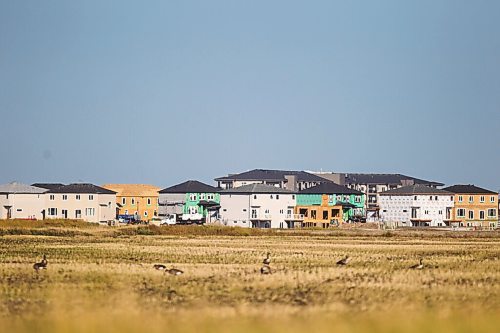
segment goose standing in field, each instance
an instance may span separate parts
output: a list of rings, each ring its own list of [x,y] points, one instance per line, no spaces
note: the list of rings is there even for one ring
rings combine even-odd
[[[172,269],[165,270],[165,273],[169,273],[168,274],[176,276],[181,275],[184,273],[183,271],[175,268],[170,268]]]
[[[46,258],[46,255],[44,255],[42,260],[41,262],[37,262],[33,265],[33,269],[38,273],[39,270],[47,269],[47,266],[48,262]]]
[[[165,265],[161,264],[155,264],[154,266],[153,264],[153,268],[157,270],[163,271],[166,270],[167,267]]]
[[[260,270],[261,274],[265,275],[270,274],[271,274],[271,269],[269,265],[268,264],[264,264],[261,268]]]
[[[270,256],[270,252],[267,252],[267,254],[266,258],[263,259],[263,264],[265,265],[269,265],[271,261]]]
[[[345,258],[342,259],[336,262],[338,263],[335,264],[339,265],[344,266],[348,264],[351,258],[347,255],[346,254]]]
[[[410,266],[410,269],[415,269],[420,270],[424,268],[423,261],[422,257],[421,259],[420,257],[419,264],[417,264]]]

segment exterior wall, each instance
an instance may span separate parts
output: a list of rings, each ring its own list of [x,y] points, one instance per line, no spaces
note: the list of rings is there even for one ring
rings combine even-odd
[[[158,196],[117,196],[117,203],[123,206],[119,208],[119,215],[125,214],[130,215],[138,214],[143,221],[148,221],[152,218],[158,215],[159,208],[158,205]]]
[[[295,209],[295,214],[305,214],[303,227],[321,227],[325,228],[329,226],[333,223],[343,223],[355,216],[364,216],[365,212],[364,211],[365,199],[364,195],[357,195],[353,194],[347,195],[325,194],[297,194],[297,206]],[[343,209],[339,202],[349,203],[355,206],[355,208]]]
[[[294,210],[296,199],[294,194],[256,194],[221,194],[220,199],[221,208],[220,213],[222,222],[230,226],[273,228],[288,228],[287,220],[287,215],[292,215]]]
[[[10,210],[12,219],[42,219],[43,217],[42,211],[44,210],[45,202],[45,194],[20,194],[0,194],[0,219],[6,219],[8,216],[8,210],[3,206],[12,206]]]
[[[498,221],[498,194],[463,194],[457,193],[454,197],[454,207],[452,217],[452,219],[462,226],[476,227],[478,226],[487,228],[490,227],[495,227]],[[481,218],[481,212],[484,212],[484,218]],[[460,209],[464,214],[458,214]],[[472,214],[472,217],[468,214]]]
[[[202,214],[203,218],[207,216],[207,210],[203,208],[200,204],[200,200],[213,201],[220,204],[220,193],[186,193],[185,198],[185,204],[183,210],[183,214],[190,214],[195,211],[198,213]]]
[[[183,214],[185,204],[186,200],[186,194],[163,193],[159,193],[159,216],[166,216],[170,214]]]
[[[422,195],[380,195],[380,216],[382,221],[387,222],[397,222],[407,226],[416,226],[418,221],[429,220],[429,226],[445,226],[450,218],[454,203],[453,195],[429,195],[420,194]],[[414,214],[412,218],[412,210],[414,210]]]
[[[240,187],[245,185],[256,184],[263,184],[275,186],[281,188],[286,188],[286,180],[280,181],[253,180],[235,180],[233,181],[218,181],[218,187],[224,189],[235,188]],[[297,190],[303,190],[321,184],[318,182],[311,182],[297,181],[296,186]]]
[[[112,194],[69,194],[53,193],[55,194],[46,193],[46,218],[57,218],[62,219],[66,218],[71,219],[80,219],[89,222],[94,222],[94,223],[110,221],[116,219],[116,195]],[[55,215],[51,215],[51,208],[55,208],[57,211]],[[63,196],[67,196],[65,201]],[[80,199],[76,198],[80,195]],[[67,210],[67,214],[63,213]],[[77,214],[79,210],[81,214]]]

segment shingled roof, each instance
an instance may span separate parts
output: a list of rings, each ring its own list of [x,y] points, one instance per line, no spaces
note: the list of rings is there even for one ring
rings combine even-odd
[[[344,186],[331,182],[325,182],[310,188],[305,189],[299,192],[299,194],[347,194],[362,195],[363,193],[354,189],[350,189]]]
[[[194,180],[190,180],[183,183],[172,186],[159,191],[159,193],[175,193],[179,194],[188,193],[215,193],[220,191],[220,189],[198,181]]]
[[[10,182],[12,183],[0,185],[0,193],[11,194],[39,194],[44,193],[48,190],[45,189],[21,183],[15,182]]]
[[[78,194],[82,193],[83,194],[116,194],[116,192],[92,184],[86,183],[75,183],[73,184],[67,185],[56,188],[49,191],[46,193],[61,193]]]
[[[30,185],[32,186],[44,189],[51,190],[65,185],[66,184],[58,183],[35,183]]]
[[[435,188],[420,184],[406,186],[386,191],[379,194],[382,195],[419,195],[423,194],[442,195],[449,195],[454,194],[448,191]]]
[[[346,184],[402,184],[403,181],[412,181],[416,184],[421,184],[433,186],[442,186],[445,184],[437,182],[425,180],[413,177],[400,174],[377,174],[349,173],[344,174]]]
[[[303,171],[270,170],[264,169],[255,169],[249,171],[237,174],[216,178],[215,181],[239,180],[242,181],[282,181],[286,180],[285,176],[297,176],[297,181],[312,182],[323,182],[327,181],[323,178],[307,172]]]
[[[250,184],[234,188],[226,189],[219,192],[222,194],[247,194],[251,193],[262,194],[291,194],[296,193],[290,190],[270,185],[262,184]]]
[[[458,184],[458,185],[449,186],[449,187],[442,189],[444,190],[455,193],[470,194],[499,194],[496,192],[492,191],[469,184],[467,185],[462,184]]]

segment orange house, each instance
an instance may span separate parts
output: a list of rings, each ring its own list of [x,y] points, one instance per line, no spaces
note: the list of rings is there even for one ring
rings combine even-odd
[[[137,215],[140,220],[147,221],[158,215],[158,201],[159,195],[158,191],[162,189],[153,185],[139,184],[106,184],[101,187],[117,192],[116,197],[117,199],[118,215]]]
[[[445,188],[444,190],[454,193],[454,206],[451,220],[463,227],[470,227],[493,228],[495,227],[498,221],[498,193],[472,185],[456,185]]]

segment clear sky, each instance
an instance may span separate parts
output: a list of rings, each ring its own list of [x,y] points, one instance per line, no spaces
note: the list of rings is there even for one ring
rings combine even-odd
[[[391,173],[395,172],[447,183],[473,183],[494,190],[500,189],[500,1],[423,0],[361,1],[255,1],[185,1],[90,1],[16,1],[0,0],[0,184],[15,180],[28,183],[35,182],[150,183],[165,187],[190,178],[210,182],[216,177],[255,168]]]

